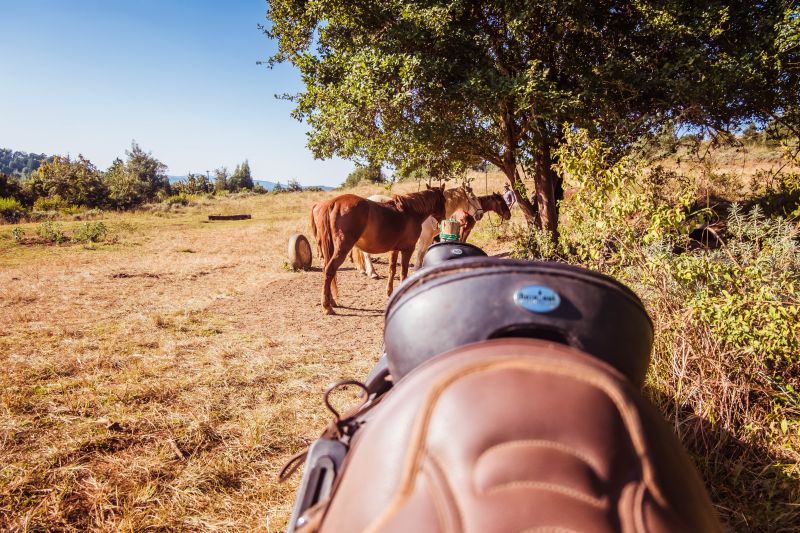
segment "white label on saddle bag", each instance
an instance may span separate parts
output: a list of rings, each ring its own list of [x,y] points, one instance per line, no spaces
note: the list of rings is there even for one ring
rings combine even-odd
[[[558,293],[546,286],[533,285],[524,287],[516,291],[514,295],[514,302],[519,306],[529,311],[537,313],[547,313],[556,309],[560,304],[560,297]]]

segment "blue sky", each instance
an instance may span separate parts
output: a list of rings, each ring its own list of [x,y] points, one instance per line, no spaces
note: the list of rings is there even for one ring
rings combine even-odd
[[[167,165],[172,176],[226,166],[231,169],[248,158],[255,178],[272,181],[294,178],[305,184],[339,185],[355,165],[343,160],[315,161],[306,146],[306,126],[288,117],[293,104],[273,98],[276,93],[296,92],[302,88],[298,72],[285,64],[270,70],[255,61],[267,58],[276,47],[255,26],[265,22],[265,0],[0,0],[0,147],[46,154],[83,154],[103,170],[129,147],[133,139]]]

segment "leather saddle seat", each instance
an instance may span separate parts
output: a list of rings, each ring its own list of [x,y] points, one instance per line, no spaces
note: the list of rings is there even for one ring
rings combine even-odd
[[[701,480],[674,434],[658,414],[623,375],[607,363],[566,345],[540,340],[511,338],[485,341],[457,348],[427,361],[409,373],[373,407],[358,416],[360,424],[330,499],[315,509],[315,517],[305,520],[308,529],[336,532],[373,531],[422,532],[459,531],[471,532],[672,531],[720,531],[719,523]]]

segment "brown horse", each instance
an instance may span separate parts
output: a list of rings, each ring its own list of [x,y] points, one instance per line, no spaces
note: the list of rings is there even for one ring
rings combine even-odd
[[[510,209],[502,197],[498,192],[493,194],[475,198],[481,206],[481,212],[495,211],[503,220],[508,220],[512,217]],[[435,220],[428,219],[423,224],[422,233],[420,238],[416,264],[416,268],[420,269],[428,248],[434,241],[435,236],[439,233],[439,225]],[[476,223],[477,219],[461,208],[458,208],[449,215],[458,221],[461,226],[460,241],[465,242]]]
[[[481,205],[483,212],[495,211],[503,220],[510,220],[511,216],[511,211],[500,193],[496,192],[490,195],[482,196],[477,198]],[[477,222],[473,216],[467,213],[464,213],[463,221],[459,220],[462,225],[460,240],[465,243],[469,235]]]
[[[445,190],[445,218],[457,211],[461,210],[479,218],[484,213],[481,205],[470,187],[462,186]],[[425,248],[433,241],[434,234],[438,233],[438,223],[432,216],[423,221],[420,237],[418,243],[418,249],[423,250],[422,243],[426,243]],[[356,253],[356,263],[359,271],[373,279],[380,279],[374,268],[369,254],[359,251],[357,247],[353,249]],[[372,195],[366,199],[378,202],[392,201],[391,197],[380,195]],[[420,267],[420,253],[425,254],[418,251],[418,260],[416,268]]]
[[[336,272],[355,245],[366,253],[377,254],[391,252],[387,291],[388,296],[392,294],[398,251],[401,255],[401,281],[406,278],[411,257],[421,230],[421,222],[431,215],[441,221],[445,214],[445,200],[442,187],[427,188],[427,190],[406,195],[394,196],[391,202],[383,203],[374,202],[352,194],[341,195],[313,206],[311,215],[312,229],[323,259],[325,279],[322,296],[322,308],[328,314],[334,314],[332,307],[336,305],[331,292],[331,288],[338,299],[338,288],[336,282]]]

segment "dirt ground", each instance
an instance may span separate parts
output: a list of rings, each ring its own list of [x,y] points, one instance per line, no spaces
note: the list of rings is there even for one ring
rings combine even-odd
[[[107,215],[102,219],[111,231],[110,242],[91,245],[21,245],[13,242],[10,226],[0,226],[0,399],[0,530],[283,530],[299,476],[283,485],[275,477],[287,459],[315,439],[330,418],[320,398],[325,386],[342,378],[364,378],[380,354],[386,280],[368,280],[347,263],[340,273],[341,309],[336,317],[323,316],[319,304],[322,279],[317,258],[312,272],[292,272],[285,267],[287,238],[296,231],[308,234],[308,213],[313,202],[335,193],[304,193],[205,200],[184,208],[133,214]],[[474,240],[500,251],[495,228],[478,226]],[[208,213],[252,213],[250,221],[207,222]],[[381,274],[386,275],[386,260],[376,264]],[[21,226],[30,235],[37,224]],[[62,222],[67,233],[75,222]],[[382,190],[361,190],[364,195]]]

